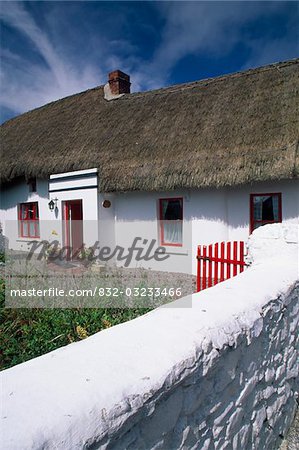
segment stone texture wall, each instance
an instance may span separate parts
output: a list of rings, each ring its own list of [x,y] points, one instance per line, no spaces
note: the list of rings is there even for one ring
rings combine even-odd
[[[102,331],[80,342],[72,344],[4,371],[0,374],[2,414],[0,418],[2,447],[6,450],[79,450],[178,450],[274,450],[278,448],[295,414],[298,391],[298,321],[299,315],[298,292],[298,229],[277,224],[258,228],[249,239],[249,260],[253,265],[241,274],[212,288],[174,302],[132,321]]]
[[[164,391],[155,393],[135,416],[121,427],[116,434],[108,437],[102,444],[110,449],[167,449],[232,450],[273,449],[278,448],[285,433],[289,427],[296,410],[296,393],[298,389],[298,284],[286,297],[273,300],[263,307],[260,318],[256,320],[251,328],[242,330],[233,336],[227,336],[230,341],[227,346],[216,342],[207,343],[202,354],[199,355],[190,374],[184,376],[173,385],[169,379]]]

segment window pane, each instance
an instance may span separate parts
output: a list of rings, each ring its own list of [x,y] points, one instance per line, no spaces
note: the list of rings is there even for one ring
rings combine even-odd
[[[261,196],[256,196],[253,198],[254,206],[254,219],[257,220],[262,220],[262,201],[263,197]]]
[[[26,218],[30,219],[34,219],[35,217],[35,205],[31,203],[31,204],[28,205],[28,217]]]
[[[29,224],[29,233],[30,237],[34,237],[35,235],[35,223],[34,221],[30,221]]]
[[[273,221],[279,219],[279,214],[278,195],[270,195],[268,196],[255,196],[253,200],[254,204],[254,220]]]
[[[253,195],[253,229],[257,228],[268,223],[278,222],[281,216],[281,212],[279,209],[279,194],[272,194],[268,195]]]
[[[35,237],[39,237],[40,236],[39,227],[39,222],[37,221],[35,221]]]
[[[19,206],[19,217],[20,221],[19,226],[19,235],[25,237],[39,237],[39,225],[38,220],[39,216],[38,211],[38,202],[32,202],[30,203],[21,203]]]
[[[182,221],[183,217],[183,199],[179,198],[172,199],[160,199],[160,209],[161,231],[162,232],[161,239],[161,244],[182,244],[182,233],[183,225]]]
[[[23,221],[23,235],[24,237],[28,237],[29,236],[28,232],[29,230],[28,223],[29,222]]]
[[[175,221],[170,221],[163,221],[164,233],[164,243],[181,244],[182,242],[182,222],[181,220]]]
[[[267,220],[272,221],[274,220],[273,205],[273,200],[272,202],[273,197],[272,196],[268,196],[266,197],[262,197],[262,220]]]
[[[26,206],[25,204],[21,204],[20,206],[21,210],[21,219],[26,219]]]
[[[273,220],[278,221],[279,219],[279,200],[277,195],[273,196],[272,195],[273,209]]]
[[[164,220],[182,220],[182,199],[170,199],[168,200],[162,200],[162,215],[161,219]]]

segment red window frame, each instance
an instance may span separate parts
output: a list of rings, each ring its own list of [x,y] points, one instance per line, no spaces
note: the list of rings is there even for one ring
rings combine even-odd
[[[169,201],[180,200],[182,203],[182,219],[181,221],[183,225],[184,210],[183,207],[183,197],[171,197],[169,198],[160,198],[159,201],[159,215],[160,235],[160,245],[163,246],[181,247],[183,246],[183,242],[179,243],[173,243],[165,242],[164,239],[164,228],[163,211],[163,207],[162,205],[163,201]]]
[[[255,228],[255,224],[258,223],[262,225],[273,223],[281,223],[282,221],[282,197],[281,193],[275,192],[273,193],[254,193],[250,194],[250,233],[252,233],[253,232]],[[254,217],[254,200],[253,202],[254,197],[258,197],[259,196],[277,196],[278,198],[278,219],[273,221],[267,220],[255,220]]]
[[[20,203],[18,210],[19,232],[19,236],[23,238],[40,238],[39,225],[39,219],[38,202],[29,202],[25,203]],[[34,235],[31,231],[30,223],[34,223]],[[29,233],[25,234],[24,229],[24,224],[27,224],[27,229]],[[24,217],[22,217],[23,207],[25,211]],[[30,218],[29,211],[33,213]]]

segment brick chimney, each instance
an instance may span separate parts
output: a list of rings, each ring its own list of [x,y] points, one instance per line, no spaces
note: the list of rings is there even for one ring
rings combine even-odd
[[[126,74],[119,70],[112,71],[114,72],[109,73],[109,77],[108,84],[109,82],[110,90],[112,95],[117,95],[130,93],[130,76]]]

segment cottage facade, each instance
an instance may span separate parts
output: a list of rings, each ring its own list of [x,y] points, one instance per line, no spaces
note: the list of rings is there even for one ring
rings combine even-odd
[[[2,190],[0,219],[11,248],[26,250],[28,242],[57,239],[62,245],[81,246],[93,246],[97,240],[100,247],[130,247],[135,238],[140,238],[138,242],[155,240],[157,246],[163,246],[170,257],[163,260],[133,260],[131,265],[169,271],[195,273],[196,263],[196,245],[231,240],[245,240],[255,228],[265,223],[282,222],[298,223],[299,214],[298,149],[298,89],[299,59],[234,74],[143,93],[129,94],[129,77],[118,71],[112,73],[108,84],[52,103],[8,121],[1,126],[3,162],[1,169]]]

